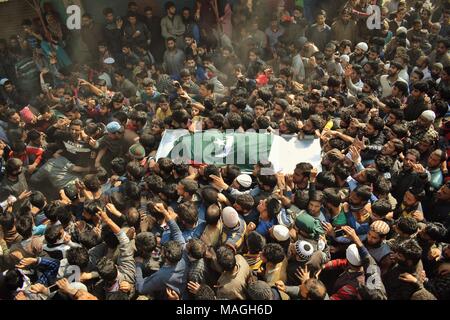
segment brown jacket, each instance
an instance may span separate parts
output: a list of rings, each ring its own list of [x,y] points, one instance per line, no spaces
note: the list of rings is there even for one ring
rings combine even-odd
[[[251,273],[250,268],[245,258],[241,255],[236,255],[236,262],[237,270],[233,272],[223,272],[218,280],[217,287],[217,299],[241,300],[245,300],[246,298],[245,292],[247,284],[247,280]]]

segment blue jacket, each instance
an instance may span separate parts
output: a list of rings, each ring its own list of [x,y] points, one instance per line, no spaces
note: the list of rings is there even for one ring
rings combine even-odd
[[[182,299],[186,299],[188,294],[186,285],[189,268],[189,260],[186,252],[184,250],[183,256],[175,265],[171,264],[166,264],[160,268],[157,272],[148,277],[144,278],[142,271],[143,265],[139,263],[136,266],[136,290],[141,294],[147,294],[152,296],[152,297],[161,299],[166,297],[165,289],[169,287],[177,292]],[[170,230],[170,239],[178,242],[184,246],[186,242],[185,241],[181,231],[174,220],[170,220],[168,223]]]

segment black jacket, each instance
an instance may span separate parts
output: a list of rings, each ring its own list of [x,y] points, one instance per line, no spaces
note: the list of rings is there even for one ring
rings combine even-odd
[[[407,106],[404,110],[404,117],[406,121],[412,121],[417,120],[422,113],[422,112],[427,110],[427,108],[425,105],[424,98],[420,96],[418,100],[416,100],[413,96],[409,96],[407,100]]]

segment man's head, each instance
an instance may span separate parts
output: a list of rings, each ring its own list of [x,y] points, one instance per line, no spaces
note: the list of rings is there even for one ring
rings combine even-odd
[[[167,48],[168,50],[172,51],[176,49],[176,42],[175,38],[171,37],[167,38],[166,42]]]
[[[368,124],[365,129],[365,132],[368,137],[373,137],[377,136],[384,127],[384,122],[382,118],[378,117],[374,117],[370,119]]]
[[[299,188],[304,189],[307,187],[310,173],[313,167],[310,163],[304,162],[302,162],[297,164],[295,170],[294,169],[293,180],[294,182]]]
[[[413,207],[417,205],[425,196],[425,192],[422,188],[412,187],[408,189],[404,195],[403,200],[403,204],[407,207]]]
[[[284,260],[286,256],[283,248],[280,244],[276,243],[268,243],[263,249],[260,255],[263,262],[264,263],[269,263],[273,265],[280,263]]]
[[[357,209],[361,209],[369,200],[372,194],[371,187],[366,185],[359,185],[359,186],[354,189],[354,190],[350,192],[349,199],[349,203],[351,208],[356,210]]]
[[[419,245],[415,239],[410,239],[401,243],[396,249],[396,259],[398,264],[402,267],[409,270],[414,271],[418,262],[420,261],[422,254],[422,249]]]
[[[319,280],[314,278],[310,278],[302,283],[300,286],[300,295],[303,299],[308,300],[325,300],[327,293],[325,285]]]
[[[178,183],[177,188],[178,195],[185,198],[190,199],[197,191],[199,187],[197,182],[195,180],[189,179],[183,179]]]
[[[421,96],[424,96],[428,91],[428,84],[424,81],[418,81],[413,84],[412,96],[417,99],[418,98]]]
[[[69,130],[71,134],[73,139],[77,140],[80,138],[82,131],[82,121],[77,119],[73,120],[72,120],[69,127]]]
[[[153,16],[153,8],[149,6],[146,6],[144,9],[144,14],[146,18],[152,18]]]
[[[417,150],[413,149],[410,149],[406,152],[405,157],[403,163],[403,169],[408,171],[412,170],[413,165],[414,165],[418,162],[420,158],[420,154]]]
[[[63,225],[53,225],[51,226],[46,228],[45,235],[45,239],[48,244],[53,245],[62,240],[65,234],[65,232],[62,226]]]
[[[368,51],[368,47],[367,43],[363,42],[359,42],[355,47],[355,53],[356,55],[361,57],[362,56]]]
[[[225,272],[233,272],[236,266],[236,260],[234,251],[230,248],[226,246],[221,246],[216,250],[217,261],[224,271]]]
[[[135,25],[137,21],[137,17],[135,13],[130,13],[128,16],[128,21],[130,24],[131,25]]]
[[[392,77],[393,77],[397,76],[399,72],[403,69],[402,65],[400,63],[393,61],[395,62],[391,62],[388,71],[388,75]]]
[[[316,15],[316,22],[319,26],[323,26],[325,24],[326,18],[326,12],[324,10],[320,10]]]
[[[206,82],[201,82],[199,86],[199,91],[200,95],[204,98],[208,97],[212,95],[214,91],[214,84]]]
[[[88,14],[84,14],[82,17],[82,26],[85,27],[90,27],[92,25],[93,21],[92,16]]]
[[[162,249],[161,253],[163,260],[169,264],[174,265],[180,261],[182,257],[183,251],[183,247],[179,242],[172,240],[170,240],[162,245]]]
[[[174,3],[175,2],[170,1],[166,3],[165,7],[166,11],[169,16],[172,16],[176,14],[176,7]]]
[[[101,278],[108,284],[111,285],[116,281],[118,275],[118,271],[116,266],[113,260],[109,258],[105,257],[102,257],[97,263],[97,269]]]
[[[436,44],[436,54],[440,56],[441,56],[445,55],[448,51],[450,45],[449,44],[449,40],[444,38],[442,38],[438,40]]]
[[[105,20],[109,23],[115,22],[114,21],[114,12],[112,8],[106,8],[103,10],[103,14],[105,18]]]
[[[438,169],[442,163],[446,160],[446,153],[444,152],[440,149],[437,149],[433,151],[428,158],[427,162],[428,168],[434,170],[434,169]]]
[[[367,236],[367,243],[371,246],[377,246],[381,244],[382,242],[386,237],[390,230],[390,229],[389,225],[385,222],[381,220],[377,220],[370,225],[370,229]]]
[[[122,138],[124,133],[124,128],[118,122],[114,121],[112,122],[110,122],[106,127],[106,131],[108,135],[109,138],[113,140],[118,140]]]
[[[448,182],[442,186],[437,192],[436,197],[438,201],[450,202],[450,182]]]

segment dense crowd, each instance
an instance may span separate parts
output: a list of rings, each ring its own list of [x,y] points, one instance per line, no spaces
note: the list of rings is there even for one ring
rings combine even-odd
[[[41,18],[22,21],[23,32],[0,42],[0,299],[33,300],[143,300],[147,299],[196,300],[228,299],[277,300],[299,299],[322,300],[445,300],[450,298],[450,185],[447,166],[449,147],[450,56],[449,52],[450,2],[446,0],[335,1],[243,0],[226,1],[196,0],[195,7],[178,10],[173,2],[166,3],[163,17],[155,16],[152,7],[141,8],[131,1],[125,14],[105,7],[103,21],[96,21],[87,13],[82,16],[81,47],[51,5],[41,7]],[[299,161],[292,173],[274,172],[269,161],[258,161],[251,173],[244,173],[239,166],[177,162],[167,157],[155,158],[165,129],[210,130],[254,131],[321,140],[321,167]],[[368,28],[367,7],[374,5],[381,7],[380,28]]]

